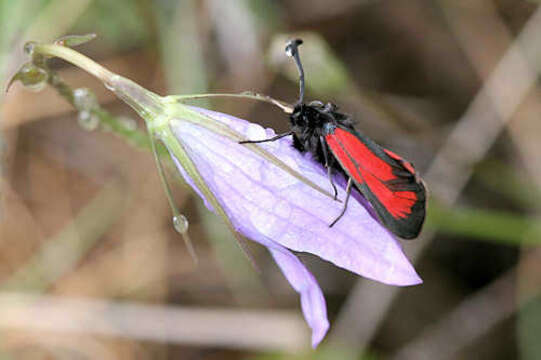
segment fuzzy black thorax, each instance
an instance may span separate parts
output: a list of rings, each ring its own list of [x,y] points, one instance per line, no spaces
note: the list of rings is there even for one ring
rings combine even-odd
[[[333,133],[336,127],[340,127],[353,130],[353,123],[349,115],[339,112],[337,106],[332,103],[325,104],[319,101],[313,101],[307,104],[301,103],[296,105],[293,112],[290,116],[291,129],[294,134],[293,139],[293,146],[298,150],[302,152],[308,151],[315,155],[315,159],[322,164],[324,163],[323,149],[321,148],[325,145],[320,138]]]

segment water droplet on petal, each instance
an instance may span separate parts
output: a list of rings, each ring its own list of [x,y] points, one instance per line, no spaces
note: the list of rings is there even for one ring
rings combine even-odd
[[[173,219],[173,224],[176,231],[181,234],[186,233],[188,229],[189,225],[189,223],[185,216],[181,215],[175,216],[173,216],[172,221]]]
[[[251,123],[247,126],[247,127],[245,131],[246,137],[250,140],[262,140],[267,138],[267,135],[265,129],[259,125]]]
[[[78,123],[84,130],[91,131],[96,130],[99,125],[100,121],[99,117],[94,114],[90,111],[86,110],[83,110],[79,112],[78,117]]]
[[[78,88],[73,91],[74,105],[78,110],[83,111],[89,111],[96,108],[98,106],[98,102],[94,94],[87,88]]]
[[[108,81],[106,81],[104,82],[104,86],[109,90],[115,92],[116,90],[116,88],[115,83],[119,81],[117,80],[121,77],[120,76],[116,74],[112,76],[111,77]]]

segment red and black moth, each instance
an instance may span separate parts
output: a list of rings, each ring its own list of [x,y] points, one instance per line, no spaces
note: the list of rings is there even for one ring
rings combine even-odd
[[[382,223],[394,234],[405,239],[411,239],[417,237],[424,223],[426,203],[426,190],[423,182],[418,175],[412,164],[398,155],[380,146],[354,128],[351,117],[338,111],[338,107],[331,103],[324,104],[318,100],[304,104],[304,74],[297,47],[302,44],[302,40],[296,39],[288,42],[285,53],[294,58],[300,75],[300,97],[290,114],[290,131],[268,139],[242,142],[256,143],[272,141],[292,134],[294,147],[302,152],[311,152],[316,160],[326,167],[336,197],[337,192],[332,177],[334,171],[342,172],[348,180],[346,190],[347,194],[342,211],[330,225],[331,227],[344,215],[353,186],[370,202]]]

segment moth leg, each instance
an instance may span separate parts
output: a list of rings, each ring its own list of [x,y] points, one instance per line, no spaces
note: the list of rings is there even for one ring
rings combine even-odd
[[[291,131],[281,134],[279,134],[271,138],[259,140],[249,140],[239,141],[239,144],[255,143],[259,143],[275,141],[281,138],[291,135],[293,135],[293,131]]]
[[[348,180],[347,184],[346,193],[346,197],[343,208],[341,212],[337,218],[328,226],[331,227],[336,224],[341,217],[345,214],[347,208],[349,197],[350,199],[352,184],[353,182],[351,176]]]
[[[334,192],[334,200],[337,200],[337,196],[338,194],[337,189],[333,181],[332,176],[332,168],[330,165],[329,158],[327,150],[327,145],[324,139],[321,135],[320,137],[320,141],[324,158],[325,163],[324,165],[327,169],[328,178],[330,182]]]

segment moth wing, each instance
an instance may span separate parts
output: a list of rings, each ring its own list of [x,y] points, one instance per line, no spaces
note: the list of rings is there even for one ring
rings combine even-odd
[[[385,226],[400,238],[411,239],[418,236],[425,218],[426,191],[423,182],[418,178],[412,164],[390,151],[381,147],[368,138],[352,130],[338,127],[333,132],[325,136],[326,142],[334,156],[339,162],[344,171],[351,177],[359,190],[372,205]]]

